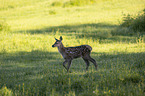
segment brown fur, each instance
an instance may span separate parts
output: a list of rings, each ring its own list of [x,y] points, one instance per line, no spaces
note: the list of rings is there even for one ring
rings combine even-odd
[[[60,37],[60,40],[56,39],[56,42],[51,46],[53,47],[57,47],[58,49],[58,50],[62,56],[65,60],[63,63],[63,66],[67,69],[65,70],[69,71],[70,66],[73,59],[77,58],[82,57],[86,64],[87,65],[86,70],[88,70],[89,65],[89,61],[91,61],[94,65],[97,70],[97,65],[96,61],[92,58],[91,58],[90,54],[92,49],[92,47],[88,45],[84,45],[73,47],[64,47],[62,43],[62,37]],[[65,65],[68,61],[68,67],[65,66]]]

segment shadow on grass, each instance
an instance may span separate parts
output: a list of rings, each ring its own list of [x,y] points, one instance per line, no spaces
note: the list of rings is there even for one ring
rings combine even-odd
[[[60,31],[62,33],[66,34],[79,33],[83,32],[84,33],[88,33],[88,31],[92,33],[94,33],[98,30],[96,29],[101,29],[97,31],[99,31],[107,29],[112,29],[117,27],[117,25],[106,24],[104,23],[100,23],[96,24],[94,23],[92,24],[86,24],[76,25],[78,24],[74,25],[68,25],[56,26],[48,27],[40,29],[32,30],[27,30],[28,33],[33,34],[43,34],[48,33],[49,34],[53,32],[56,33],[54,32]],[[22,31],[18,31],[20,32],[24,32],[23,29]]]
[[[34,62],[41,61],[49,59],[56,59],[58,54],[59,53],[53,52],[49,52],[37,50],[33,50],[30,52],[22,52],[24,51],[20,52],[12,53],[7,53],[2,56],[2,61],[12,61],[22,63],[22,62],[25,63],[33,62],[34,60]]]
[[[105,39],[105,43],[120,42],[120,41],[123,42],[134,42],[132,43],[136,42],[136,35],[132,35],[134,34],[134,32],[130,32],[130,30],[126,31],[127,29],[119,27],[118,25],[115,25],[103,23],[94,23],[92,24],[87,24],[66,25],[59,26],[45,27],[45,28],[23,31],[25,30],[18,31],[19,33],[23,33],[23,32],[27,34],[27,33],[32,34],[43,34],[56,35],[54,34],[60,35],[58,34],[65,36],[73,36],[77,38],[91,39],[95,41],[96,40],[100,39],[100,41],[102,44]]]
[[[128,53],[130,54],[123,53],[119,53],[115,55],[112,55],[104,53],[97,53],[93,52],[91,55],[97,62],[99,67],[98,71],[91,71],[91,69],[91,65],[93,69],[95,69],[93,64],[90,65],[89,69],[90,71],[86,72],[85,71],[85,63],[84,61],[79,59],[74,60],[70,69],[73,72],[68,74],[62,65],[63,59],[61,59],[60,54],[57,52],[48,52],[37,50],[35,50],[31,52],[20,52],[12,53],[8,54],[8,53],[4,54],[1,57],[0,81],[0,88],[5,85],[9,88],[15,91],[19,90],[20,94],[23,94],[23,88],[25,88],[25,90],[24,94],[27,95],[50,95],[54,92],[59,94],[65,95],[70,92],[75,92],[73,93],[77,95],[82,94],[93,95],[93,93],[92,92],[96,89],[96,85],[101,95],[102,93],[100,92],[104,92],[104,87],[106,87],[110,90],[115,89],[113,88],[119,84],[117,83],[121,84],[136,83],[140,83],[142,79],[141,76],[144,76],[145,60],[144,61],[145,53]],[[130,69],[128,70],[132,72],[136,69],[137,75],[129,74],[125,74],[127,75],[121,74],[125,77],[118,77],[120,76],[122,71],[126,71],[124,68],[125,67]],[[130,75],[130,77],[127,76]],[[121,70],[119,71],[116,70]],[[119,73],[116,72],[121,72]]]
[[[91,24],[84,24],[76,25],[78,24],[74,25],[68,25],[56,26],[48,27],[40,29],[28,30],[26,31],[22,30],[17,32],[23,33],[23,32],[27,34],[27,33],[32,34],[49,34],[53,35],[58,34],[69,36],[75,36],[77,38],[84,38],[88,39],[89,38],[94,39],[98,38],[105,39],[111,36],[111,30],[112,30],[118,26],[116,25],[101,23],[95,23]]]
[[[45,74],[45,73],[48,67],[48,70],[55,68],[55,65],[56,67],[58,63],[59,65],[59,53],[53,52],[47,52],[36,50],[34,50],[30,52],[23,52],[9,53],[1,54],[0,57],[1,57],[0,62],[0,80],[0,87],[4,86],[5,83],[9,88],[16,87],[13,85],[22,84],[23,82],[27,82],[28,83],[29,81],[32,82],[31,80],[35,80],[37,78],[41,78],[38,75],[42,76],[41,75]],[[57,59],[58,61],[58,62],[56,61]]]

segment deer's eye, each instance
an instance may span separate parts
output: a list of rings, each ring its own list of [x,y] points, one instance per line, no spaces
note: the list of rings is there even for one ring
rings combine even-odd
[[[57,45],[59,42],[56,42]]]

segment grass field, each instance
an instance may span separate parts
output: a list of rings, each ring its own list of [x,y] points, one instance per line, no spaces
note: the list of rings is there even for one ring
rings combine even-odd
[[[58,0],[0,0],[0,70],[0,95],[5,96],[141,96],[145,95],[145,34],[144,36],[145,31],[141,32],[139,31],[134,31],[126,27],[120,27],[120,25],[123,21],[124,14],[129,14],[135,16],[140,13],[145,7],[145,0],[61,0],[61,2]],[[58,39],[61,35],[63,38],[63,44],[66,46],[77,46],[83,44],[91,45],[93,49],[91,56],[98,62],[98,70],[96,71],[93,64],[91,63],[88,72],[85,71],[86,64],[81,58],[73,60],[70,70],[72,72],[67,73],[62,64],[63,59],[56,48],[52,48],[52,46],[55,41],[54,37]]]

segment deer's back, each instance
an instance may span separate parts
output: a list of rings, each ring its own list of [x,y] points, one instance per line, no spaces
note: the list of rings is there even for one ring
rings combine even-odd
[[[70,47],[65,47],[65,51],[68,58],[77,58],[85,55],[90,53],[92,49],[91,46],[87,45],[80,45],[82,46]]]

